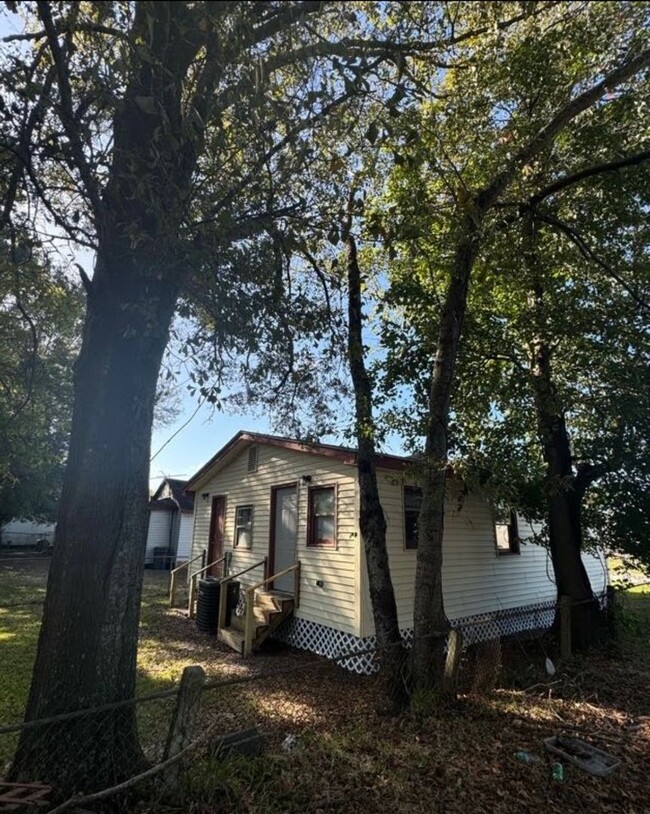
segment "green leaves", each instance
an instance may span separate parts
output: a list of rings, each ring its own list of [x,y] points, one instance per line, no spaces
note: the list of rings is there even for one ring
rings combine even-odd
[[[3,352],[0,361],[0,515],[5,519],[12,516],[54,519],[67,450],[67,439],[72,413],[72,369],[79,345],[80,320],[83,312],[83,301],[79,290],[60,272],[48,267],[34,250],[17,265],[6,244],[0,244],[0,337]]]

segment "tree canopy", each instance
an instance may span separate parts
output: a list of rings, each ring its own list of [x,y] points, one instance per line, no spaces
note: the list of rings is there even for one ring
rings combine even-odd
[[[72,407],[72,366],[79,349],[79,334],[83,308],[81,293],[62,271],[51,268],[41,254],[25,244],[12,247],[4,243],[0,262],[0,340],[3,350],[0,360],[0,524],[14,517],[53,520],[56,516],[68,444]]]

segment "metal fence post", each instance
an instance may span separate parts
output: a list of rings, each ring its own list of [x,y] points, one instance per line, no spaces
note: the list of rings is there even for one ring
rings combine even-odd
[[[180,752],[190,744],[195,722],[198,715],[205,676],[203,668],[199,666],[188,666],[183,671],[176,705],[171,722],[164,754],[163,761],[167,760]],[[167,785],[175,785],[178,781],[180,770],[180,761],[168,768],[164,778]]]
[[[559,602],[560,624],[560,651],[562,659],[571,657],[572,648],[571,639],[571,624],[572,602],[571,597],[565,596],[561,596]]]

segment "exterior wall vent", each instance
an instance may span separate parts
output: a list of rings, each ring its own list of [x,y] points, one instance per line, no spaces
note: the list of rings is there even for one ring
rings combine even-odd
[[[249,473],[257,471],[258,467],[258,454],[259,446],[251,446],[248,451],[248,463],[247,470]]]

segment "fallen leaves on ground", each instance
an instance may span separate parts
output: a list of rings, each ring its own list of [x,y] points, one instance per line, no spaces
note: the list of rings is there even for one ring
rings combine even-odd
[[[219,762],[195,759],[189,784],[181,803],[157,801],[158,811],[227,812],[313,812],[350,812],[356,814],[423,812],[475,813],[576,811],[633,814],[650,811],[649,785],[650,764],[650,660],[635,650],[634,655],[598,653],[575,659],[550,680],[543,670],[545,651],[536,642],[503,654],[522,663],[507,666],[536,677],[527,690],[503,686],[484,696],[463,696],[452,706],[427,714],[406,713],[395,718],[376,714],[377,678],[354,675],[327,661],[276,646],[245,660],[201,632],[179,610],[161,612],[158,625],[149,624],[147,636],[155,636],[158,657],[165,670],[200,663],[211,678],[231,679],[265,672],[270,675],[248,683],[212,689],[204,694],[202,718],[204,725],[216,721],[223,734],[256,726],[266,737],[266,752],[260,757]],[[566,765],[563,783],[552,779],[553,757],[544,750],[544,738],[563,733],[588,741],[622,759],[621,767],[608,778],[594,777],[574,766]],[[522,750],[539,756],[539,763],[524,763],[516,757]],[[287,735],[297,736],[297,745],[287,752],[281,747]]]

